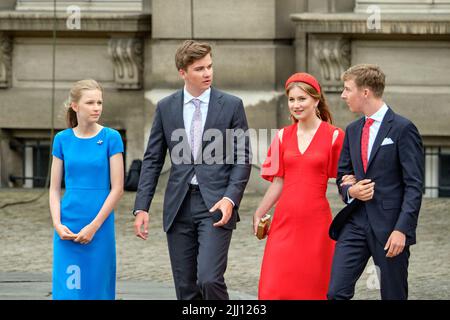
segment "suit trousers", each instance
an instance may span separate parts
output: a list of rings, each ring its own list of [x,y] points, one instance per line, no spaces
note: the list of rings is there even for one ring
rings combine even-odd
[[[177,299],[182,300],[228,300],[229,298],[224,278],[227,265],[228,252],[232,234],[232,230],[221,227],[214,227],[213,223],[217,221],[205,205],[198,187],[191,187],[188,192],[174,221],[167,233],[168,246]]]
[[[328,294],[328,299],[333,300],[342,300],[351,299],[354,295],[355,285],[365,268],[370,257],[372,256],[375,264],[380,285],[381,297],[384,300],[406,300],[408,295],[408,262],[410,254],[409,246],[406,246],[401,254],[393,258],[388,258],[384,249],[385,244],[377,240],[370,226],[364,206],[359,209],[354,211],[352,215],[342,229],[336,244],[331,277]]]

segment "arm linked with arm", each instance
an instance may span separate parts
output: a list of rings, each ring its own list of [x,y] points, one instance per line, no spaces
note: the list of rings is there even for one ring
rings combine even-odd
[[[354,172],[351,160],[349,145],[349,138],[348,127],[345,133],[343,145],[340,155],[338,165],[338,169],[336,181],[337,186],[342,199],[345,203],[349,203],[349,199],[348,190],[350,187],[350,185],[341,186],[343,176],[346,175],[354,174]]]

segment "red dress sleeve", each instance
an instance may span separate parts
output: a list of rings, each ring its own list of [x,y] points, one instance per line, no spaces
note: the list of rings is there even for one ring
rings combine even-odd
[[[283,177],[284,175],[283,155],[282,144],[280,141],[278,133],[273,140],[269,148],[267,156],[261,168],[261,177],[266,180],[273,182],[274,177]],[[284,138],[284,132],[283,133],[283,140]]]
[[[336,128],[338,131],[338,136],[335,141],[331,148],[329,161],[328,170],[328,177],[331,178],[336,178],[337,176],[337,172],[339,159],[341,151],[343,144],[345,133],[342,129],[334,127],[332,131],[332,137]]]

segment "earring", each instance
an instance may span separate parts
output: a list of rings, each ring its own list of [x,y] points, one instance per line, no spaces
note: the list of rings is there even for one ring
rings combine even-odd
[[[315,111],[316,109],[316,114],[319,119],[322,120],[320,112],[317,106],[316,105]]]

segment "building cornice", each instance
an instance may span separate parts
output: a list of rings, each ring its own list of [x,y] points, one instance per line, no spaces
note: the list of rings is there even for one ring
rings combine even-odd
[[[69,13],[58,12],[56,15],[56,28],[58,31],[77,32],[151,32],[151,14],[135,13],[86,13],[82,12],[80,18],[80,29],[69,29],[67,26],[67,21],[70,17]],[[52,31],[54,27],[54,17],[53,12],[29,12],[7,11],[0,11],[0,31]]]
[[[445,35],[450,34],[450,14],[435,14],[431,15],[421,14],[381,14],[380,28],[376,29],[369,29],[368,24],[369,14],[357,13],[301,13],[291,15],[291,20],[296,24],[298,32],[311,33],[367,34],[397,34],[420,35]]]

